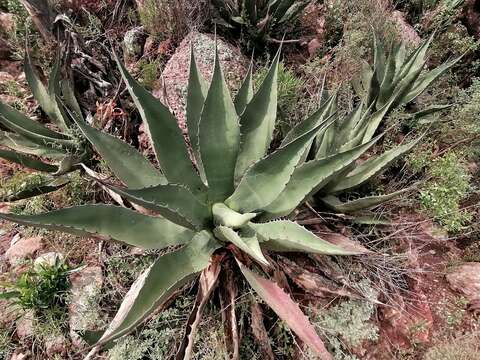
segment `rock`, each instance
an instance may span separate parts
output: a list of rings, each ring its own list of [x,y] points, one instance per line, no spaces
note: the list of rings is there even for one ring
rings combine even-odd
[[[17,349],[12,355],[10,359],[11,360],[27,360],[29,358],[30,352],[23,352],[21,351],[17,352]]]
[[[11,81],[15,81],[15,78],[9,73],[4,71],[0,71],[0,83],[3,83]]]
[[[16,318],[17,320],[17,310],[11,302],[7,300],[1,299],[0,300],[0,309],[3,309],[0,313],[0,328],[9,328],[13,323],[14,325]]]
[[[408,42],[415,46],[419,45],[421,41],[421,38],[413,27],[407,22],[405,18],[405,14],[400,11],[396,10],[391,13],[391,18],[395,23],[399,31],[400,36],[402,37],[403,41]]]
[[[379,315],[381,327],[380,334],[380,338],[388,343],[392,348],[403,349],[407,349],[414,345],[426,344],[430,341],[433,325],[433,318],[427,297],[421,290],[412,291],[412,303],[407,304],[401,299],[390,306],[382,306],[379,311]]]
[[[474,34],[477,40],[480,39],[480,0],[466,0],[464,7],[464,17],[470,32]]]
[[[144,46],[146,40],[146,36],[143,27],[136,27],[129,30],[125,33],[123,42],[124,52],[126,59],[129,60],[133,59],[134,60],[138,59],[142,54],[142,50]]]
[[[9,33],[11,33],[15,28],[15,18],[13,14],[9,13],[0,12],[0,32]]]
[[[53,252],[49,252],[41,255],[36,258],[34,262],[34,268],[37,272],[42,266],[46,266],[53,267],[57,262],[58,261],[64,261],[64,257],[61,253]]]
[[[47,354],[49,358],[55,358],[56,355],[66,355],[67,353],[67,346],[68,340],[62,335],[56,335],[50,337],[44,341],[44,345],[46,350],[46,354]]]
[[[480,262],[472,262],[470,263],[466,263],[455,267],[446,275],[446,279],[452,289],[453,290],[458,292],[464,296],[469,300],[470,304],[475,311],[480,311]]]
[[[14,265],[20,261],[33,256],[34,254],[42,248],[42,239],[39,235],[35,237],[25,238],[21,238],[17,241],[12,244],[5,254],[5,257],[10,264]]]
[[[95,330],[99,326],[100,318],[99,320],[98,298],[101,292],[103,281],[102,269],[98,266],[89,266],[70,275],[72,300],[69,306],[69,314],[70,336],[75,346],[81,346],[83,341],[76,331],[83,330]]]
[[[34,318],[34,314],[31,310],[23,313],[16,321],[16,334],[20,340],[23,340],[32,336],[33,336],[34,328],[33,322]]]
[[[162,74],[167,94],[168,104],[176,116],[184,134],[187,133],[185,115],[186,99],[190,59],[190,49],[191,43],[193,43],[197,65],[203,76],[210,82],[213,71],[215,48],[214,36],[200,33],[195,31],[188,34],[180,44],[166,65]],[[243,55],[239,49],[225,42],[217,37],[218,51],[221,65],[228,85],[230,89],[238,89],[249,65],[249,60]],[[159,98],[162,96],[162,88],[154,90],[154,95]]]

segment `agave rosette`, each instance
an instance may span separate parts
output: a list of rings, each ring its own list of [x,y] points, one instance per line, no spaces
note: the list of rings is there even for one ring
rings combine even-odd
[[[87,125],[78,111],[73,111],[72,119],[125,187],[96,179],[104,186],[136,205],[147,209],[156,215],[150,215],[114,205],[83,205],[36,215],[0,214],[1,218],[22,224],[115,240],[146,249],[159,249],[175,246],[183,246],[158,258],[140,277],[133,286],[112,323],[97,344],[103,344],[129,333],[147,317],[175,291],[211,265],[213,256],[232,250],[246,279],[256,291],[290,326],[304,342],[325,359],[330,358],[320,339],[298,307],[276,284],[248,269],[244,259],[268,268],[270,264],[264,251],[289,251],[336,255],[357,255],[369,252],[362,247],[352,250],[328,242],[293,221],[283,220],[260,222],[261,217],[276,211],[287,213],[303,202],[322,184],[339,174],[374,143],[375,139],[325,161],[305,162],[299,167],[304,154],[316,137],[326,131],[334,120],[331,116],[322,120],[314,115],[293,129],[291,139],[272,152],[268,153],[275,125],[277,106],[277,76],[280,51],[276,55],[267,76],[257,92],[253,92],[251,67],[234,101],[230,97],[217,56],[215,60],[213,77],[209,88],[197,68],[192,51],[187,101],[187,123],[195,162],[191,161],[188,150],[175,118],[163,104],[135,81],[118,59],[118,65],[128,89],[147,127],[158,164],[158,169],[129,144]],[[295,175],[307,165],[308,181]],[[283,198],[279,208],[273,205],[278,198]]]

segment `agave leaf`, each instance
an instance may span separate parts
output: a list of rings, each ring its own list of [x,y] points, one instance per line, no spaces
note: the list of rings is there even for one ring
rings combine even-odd
[[[243,113],[240,117],[240,126],[241,130],[240,139],[240,153],[239,151],[235,172],[236,179],[240,179],[244,174],[248,167],[260,159],[266,154],[272,138],[277,114],[277,82],[278,66],[280,55],[280,47],[264,80],[260,87],[246,107]]]
[[[205,187],[195,170],[187,152],[187,148],[179,127],[175,118],[163,104],[144,88],[130,75],[116,55],[114,55],[128,90],[147,128],[159,163],[163,173],[168,181],[172,183],[183,184],[190,188],[194,192],[200,192],[205,190]]]
[[[17,127],[29,132],[30,133],[38,134],[40,136],[44,136],[45,138],[49,138],[61,140],[67,140],[69,137],[49,129],[37,122],[32,120],[17,110],[10,106],[0,101],[0,123],[4,122],[1,120],[6,120]],[[4,124],[6,127],[10,128],[5,122]]]
[[[414,119],[418,120],[422,119],[427,116],[450,108],[454,105],[451,104],[448,104],[444,105],[433,105],[417,112],[413,113],[412,116]]]
[[[382,81],[385,75],[386,69],[385,64],[387,63],[386,58],[385,49],[384,51],[383,43],[377,39],[377,36],[375,32],[373,32],[374,44],[374,60],[375,82],[378,86]],[[375,98],[379,95],[374,93],[373,98]]]
[[[283,18],[283,17],[289,9],[295,2],[295,0],[282,0],[278,2],[270,9],[273,11],[273,18],[277,21]]]
[[[277,21],[277,24],[281,24],[288,23],[294,19],[308,6],[311,1],[312,0],[305,0],[303,1],[299,1],[294,3],[285,13],[281,19]]]
[[[327,158],[312,160],[296,168],[289,182],[281,194],[273,202],[263,209],[265,213],[262,215],[262,219],[269,219],[290,214],[296,207],[322,188],[326,184],[356,160],[380,138],[378,137],[365,144],[348,151],[336,154]]]
[[[63,130],[69,130],[60,111],[55,96],[55,90],[54,86],[58,84],[60,68],[60,58],[58,53],[56,60],[49,77],[49,88],[46,88],[36,73],[32,64],[30,56],[28,51],[26,51],[24,66],[25,76],[33,95],[40,105],[42,109],[53,122]]]
[[[13,151],[0,149],[0,158],[19,164],[28,168],[44,172],[56,172],[58,169],[58,167],[41,161],[30,156],[19,153]]]
[[[28,226],[33,226],[53,230],[57,230],[81,236],[89,235],[98,236],[119,241],[134,246],[150,249],[159,249],[169,246],[183,244],[190,241],[194,235],[193,231],[173,223],[163,218],[143,215],[132,210],[116,206],[106,205],[83,205],[49,212],[37,215],[28,215],[0,214],[0,218]]]
[[[237,94],[234,101],[236,111],[239,116],[243,113],[248,103],[252,100],[254,92],[253,87],[253,78],[252,74],[253,70],[253,56],[247,72],[247,73]]]
[[[243,212],[249,212],[260,209],[266,206],[276,199],[283,190],[288,182],[294,170],[307,146],[314,137],[322,125],[318,126],[281,148],[277,149],[274,153],[270,154],[250,167],[242,178],[234,193],[225,201],[226,205],[233,210]]]
[[[186,227],[199,229],[208,224],[211,218],[211,214],[210,209],[190,192],[189,189],[181,185],[170,184],[153,186],[140,189],[135,189],[121,188],[110,185],[98,179],[95,179],[116,193],[124,197],[130,201],[156,212],[175,223]]]
[[[300,309],[299,305],[292,300],[290,296],[285,293],[277,284],[260,276],[246,268],[245,266],[238,262],[240,269],[250,285],[255,291],[277,314],[293,331],[296,335],[318,355],[321,360],[333,360],[332,356],[327,351],[322,341],[316,333],[314,328],[307,318]]]
[[[355,110],[348,114],[346,118],[341,122],[340,128],[338,132],[340,134],[336,137],[335,141],[336,149],[337,150],[348,141],[351,137],[352,133],[357,125],[361,120],[364,112],[364,108],[363,103],[360,103]]]
[[[391,52],[390,53],[386,60],[386,65],[384,74],[383,79],[380,80],[380,84],[379,93],[376,102],[376,107],[381,108],[388,100],[388,99],[392,94],[392,90],[394,86],[393,80],[397,70],[397,55],[400,51],[400,47],[404,45],[400,43],[396,44],[392,42]]]
[[[301,252],[322,254],[329,255],[357,255],[369,253],[370,251],[362,247],[355,250],[351,249],[346,249],[340,246],[331,243],[321,238],[294,222],[282,220],[258,224],[250,223],[250,227],[255,230],[261,241],[261,247],[276,251],[287,252]]]
[[[318,125],[327,123],[327,120],[329,120],[333,117],[328,114],[332,105],[332,102],[336,101],[336,96],[334,95],[321,105],[317,111],[316,111],[306,119],[296,125],[290,130],[282,141],[280,146],[284,146],[293,140],[309,131]]]
[[[321,202],[330,209],[336,212],[341,213],[354,213],[363,210],[375,207],[393,199],[411,189],[407,188],[388,194],[384,195],[372,196],[365,197],[350,201],[346,202],[342,202],[336,197],[332,195],[328,195],[320,198]]]
[[[234,187],[234,178],[236,161],[239,147],[240,133],[237,114],[222,72],[218,55],[217,49],[215,49],[216,53],[215,58],[214,71],[211,84],[207,95],[201,116],[199,126],[199,138],[200,152],[203,165],[209,188],[209,197],[212,202],[221,201],[233,193]]]
[[[395,83],[400,79],[407,77],[410,74],[414,73],[423,69],[425,63],[426,55],[428,49],[434,37],[435,31],[431,36],[420,45],[414,51],[404,63],[394,80]]]
[[[423,135],[409,143],[396,147],[378,156],[369,159],[357,167],[344,178],[337,182],[330,184],[321,190],[322,193],[327,194],[337,193],[351,189],[360,186],[371,178],[378,175],[396,159],[407,152],[419,142]]]
[[[191,48],[190,65],[187,95],[186,118],[188,130],[188,134],[192,148],[202,180],[206,183],[206,179],[199,150],[199,138],[198,134],[199,130],[199,124],[202,111],[208,90],[208,85],[199,70],[196,63],[193,49],[193,45]]]
[[[97,345],[101,345],[127,334],[132,331],[170,297],[172,293],[192,279],[208,265],[212,254],[219,247],[219,243],[206,230],[196,234],[190,243],[181,249],[162,256],[155,261],[137,280],[127,294],[112,322],[100,340]]]
[[[258,215],[255,213],[251,213],[241,214],[228,208],[225,204],[221,203],[217,203],[212,206],[213,221],[215,225],[222,225],[231,228],[235,229],[240,228],[245,225],[251,220]]]
[[[41,156],[53,159],[61,159],[67,154],[64,150],[60,149],[51,148],[44,145],[40,145],[30,141],[22,136],[15,133],[0,131],[0,145],[4,146],[16,151],[30,155]]]
[[[41,183],[33,186],[26,184],[19,189],[13,193],[11,192],[3,194],[0,193],[0,202],[11,202],[25,199],[49,193],[58,190],[68,184],[69,181],[64,179],[56,179],[52,181],[52,179],[46,179]]]
[[[430,71],[424,75],[419,77],[415,83],[412,88],[405,96],[402,100],[402,104],[406,104],[414,99],[418,96],[439,77],[446,71],[456,64],[462,57],[462,55],[456,59],[445,63]]]
[[[100,155],[105,161],[114,174],[130,188],[139,188],[168,183],[165,178],[143,155],[134,148],[123,141],[109,134],[105,133],[90,126],[83,120],[73,116],[73,119],[84,135],[92,144]]]
[[[316,159],[321,159],[327,157],[333,153],[334,144],[339,135],[338,135],[336,130],[335,123],[338,119],[337,118],[333,118],[334,121],[330,123],[328,127],[322,132],[323,136],[317,136],[317,141],[318,149],[315,156]]]
[[[224,242],[230,242],[249,255],[254,259],[260,263],[264,265],[269,266],[268,262],[265,258],[261,250],[258,240],[256,236],[253,232],[246,238],[240,237],[240,235],[232,229],[228,227],[224,226],[217,226],[214,230],[214,235],[220,240]]]

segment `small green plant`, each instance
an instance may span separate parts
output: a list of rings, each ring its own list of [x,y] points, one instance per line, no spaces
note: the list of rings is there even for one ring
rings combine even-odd
[[[24,273],[12,284],[5,284],[10,290],[7,292],[3,293],[3,297],[7,297],[13,300],[13,303],[18,305],[25,310],[34,310],[37,314],[47,310],[64,309],[66,305],[68,296],[68,290],[70,286],[68,275],[72,269],[60,258],[56,257],[54,264],[40,264],[33,267]]]
[[[298,17],[303,10],[312,0],[293,1],[289,0],[266,1],[258,0],[230,0],[226,1],[216,0],[212,0],[212,5],[218,16],[216,23],[237,34],[242,34],[249,46],[255,46],[258,50],[263,51],[266,43],[272,40],[272,36],[284,29],[286,25],[291,25]]]
[[[0,328],[0,358],[2,359],[6,359],[10,356],[14,349],[14,345],[12,339],[12,335],[8,329]]]
[[[138,64],[139,72],[139,76],[141,80],[142,85],[149,89],[153,89],[159,77],[161,70],[161,60],[162,59],[158,58],[152,61],[145,59],[140,60]]]
[[[467,211],[460,209],[460,203],[468,195],[470,188],[469,180],[470,176],[465,166],[454,152],[449,152],[441,157],[430,162],[426,172],[430,178],[422,188],[420,195],[420,200],[423,207],[427,214],[432,217],[445,227],[448,231],[455,232],[459,231],[472,219],[472,215]]]
[[[180,39],[186,30],[186,19],[187,15],[184,11],[186,10],[186,5],[184,0],[144,0],[138,10],[138,11],[141,24],[143,25],[148,33],[160,40],[174,39],[172,40]]]

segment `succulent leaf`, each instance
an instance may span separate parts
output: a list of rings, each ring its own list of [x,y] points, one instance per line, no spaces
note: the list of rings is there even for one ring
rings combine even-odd
[[[363,210],[375,207],[393,199],[411,189],[407,188],[398,191],[383,195],[372,196],[364,197],[354,200],[346,202],[342,202],[336,197],[332,195],[325,196],[320,198],[321,202],[326,206],[332,210],[339,213],[354,213]]]
[[[140,188],[162,184],[166,184],[167,182],[164,176],[137,150],[123,141],[109,134],[105,133],[90,126],[81,119],[73,116],[75,123],[105,161],[114,174],[130,188]]]
[[[308,132],[260,160],[249,168],[241,180],[235,191],[224,203],[233,210],[243,212],[248,212],[263,208],[275,200],[285,187],[307,146],[323,125],[320,124]]]
[[[42,109],[52,121],[54,123],[62,129],[68,131],[68,127],[60,111],[56,98],[57,93],[55,86],[59,83],[60,65],[60,58],[58,55],[49,77],[49,86],[45,87],[35,71],[28,51],[26,51],[24,66],[25,76],[33,95],[40,105]]]
[[[119,241],[130,245],[148,249],[161,249],[168,246],[188,243],[194,235],[194,231],[175,224],[163,218],[143,215],[132,210],[116,206],[106,205],[83,205],[36,215],[24,215],[0,214],[0,218],[6,220],[29,226],[33,226],[53,230],[57,230],[81,236],[88,235],[98,236]]]
[[[268,72],[258,91],[254,95],[252,99],[247,105],[244,111],[240,117],[240,127],[241,131],[240,138],[240,149],[236,166],[235,175],[236,179],[240,179],[251,165],[261,159],[266,153],[269,147],[273,134],[277,113],[277,83],[278,65],[280,57],[280,47]]]
[[[250,285],[255,291],[277,314],[281,319],[285,321],[298,337],[314,351],[319,356],[321,360],[333,360],[332,356],[329,354],[322,341],[316,333],[314,328],[307,318],[300,309],[299,305],[292,300],[277,284],[258,275],[247,268],[238,262],[240,269]]]
[[[258,215],[255,213],[251,213],[241,214],[228,208],[225,204],[221,203],[217,203],[212,206],[212,212],[214,224],[218,226],[222,225],[234,229],[240,228],[245,225],[251,220]]]
[[[30,156],[19,153],[13,151],[0,149],[0,158],[19,164],[28,168],[40,171],[47,172],[55,172],[59,169],[57,166],[46,163],[43,162]]]
[[[199,70],[196,63],[192,45],[191,50],[190,63],[189,78],[187,92],[186,119],[187,122],[188,134],[192,148],[202,180],[206,183],[206,179],[200,154],[199,147],[199,123],[208,90],[208,85]]]
[[[52,179],[47,178],[40,183],[33,186],[29,185],[23,186],[15,192],[0,193],[0,202],[11,202],[26,199],[56,191],[68,184],[69,181],[64,179]]]
[[[312,160],[305,163],[295,169],[290,180],[280,195],[273,202],[263,209],[265,213],[262,215],[262,219],[269,219],[290,214],[294,209],[319,190],[334,177],[335,177],[362,155],[366,151],[380,138],[378,137],[373,140],[365,144],[348,151],[340,153],[321,159]]]
[[[172,183],[183,184],[190,188],[191,191],[196,192],[204,191],[205,187],[195,170],[187,152],[187,148],[179,127],[175,118],[165,106],[149,92],[138,83],[128,72],[124,66],[117,57],[115,57],[119,68],[128,90],[141,115],[142,119],[147,127],[154,150],[162,171],[168,181]]]
[[[211,212],[207,205],[203,203],[185,186],[172,184],[160,185],[138,189],[132,189],[116,187],[98,180],[100,182],[111,190],[132,202],[159,213],[166,218],[175,223],[190,228],[200,229],[208,224],[211,219]]]
[[[99,341],[98,345],[104,344],[127,334],[132,331],[170,297],[173,292],[187,283],[208,266],[212,254],[220,245],[208,231],[203,231],[196,234],[190,243],[179,250],[164,255],[157,259],[137,280],[127,294],[111,324]]]
[[[0,131],[0,145],[4,146],[16,151],[26,154],[46,157],[52,159],[61,159],[67,154],[64,150],[48,147],[44,145],[40,145],[31,141],[24,137],[15,133],[10,132]]]
[[[387,151],[380,155],[369,159],[357,167],[344,178],[337,182],[329,184],[321,190],[322,193],[329,194],[333,194],[352,189],[359,186],[380,173],[397,158],[410,150],[424,136],[421,136],[410,142]]]
[[[252,99],[254,94],[253,85],[253,56],[247,72],[247,73],[237,94],[234,101],[236,111],[239,116],[243,113],[247,105]]]
[[[257,234],[261,242],[261,247],[264,248],[282,252],[301,252],[322,254],[329,255],[357,255],[369,253],[367,249],[360,247],[356,250],[349,249],[345,249],[340,246],[331,243],[321,238],[294,222],[282,220],[258,224],[250,222],[250,226]]]
[[[212,202],[221,201],[231,195],[234,189],[234,184],[235,166],[239,148],[240,132],[237,114],[223,75],[220,65],[220,61],[216,50],[214,69],[212,80],[201,115],[199,126],[199,137],[200,151],[202,162],[209,188],[209,197]]]
[[[214,235],[219,239],[224,242],[230,242],[249,255],[254,259],[260,263],[264,265],[269,266],[268,262],[265,258],[260,247],[257,237],[254,233],[249,234],[247,238],[240,237],[240,235],[232,229],[228,227],[224,226],[217,226],[214,230]]]

